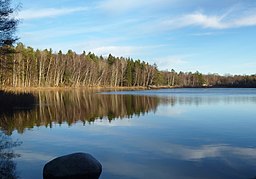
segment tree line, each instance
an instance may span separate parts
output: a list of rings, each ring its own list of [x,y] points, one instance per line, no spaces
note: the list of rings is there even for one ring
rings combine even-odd
[[[125,86],[141,86],[145,87],[152,86],[166,86],[189,87],[256,87],[256,75],[229,75],[223,76],[216,74],[208,74],[204,75],[199,72],[177,72],[173,70],[159,71],[156,64],[152,65],[140,60],[134,60],[130,58],[119,57],[115,57],[110,54],[108,57],[97,56],[91,52],[87,53],[78,54],[70,50],[64,54],[60,51],[57,53],[53,53],[52,50],[35,50],[31,47],[25,47],[22,43],[18,43],[16,47],[12,46],[17,40],[15,33],[19,21],[15,18],[15,14],[20,6],[13,8],[11,5],[11,0],[3,0],[0,4],[0,87],[57,87],[70,86],[74,87],[93,86],[108,86],[112,87]]]
[[[177,72],[174,70],[159,71],[156,64],[152,65],[144,61],[138,60],[134,60],[130,58],[118,57],[112,56],[111,54],[107,57],[98,56],[91,52],[87,53],[78,54],[70,50],[65,54],[60,51],[57,53],[53,53],[52,49],[39,50],[35,50],[31,47],[27,47],[21,43],[18,43],[14,49],[15,53],[5,54],[4,58],[0,58],[0,85],[3,87],[64,87],[68,86],[73,87],[96,87],[100,86],[117,87],[133,87],[140,86],[144,87],[153,86],[165,86],[188,87],[256,87],[256,75],[234,75],[236,76],[229,75],[223,76],[216,74],[203,74],[199,72]]]
[[[70,50],[65,54],[60,51],[57,53],[53,53],[52,50],[35,50],[30,47],[26,47],[21,43],[19,43],[15,48],[16,53],[5,55],[5,58],[1,58],[0,64],[6,68],[0,68],[0,82],[1,86],[20,87],[53,87],[70,86],[74,87],[87,86],[109,86],[113,87],[122,86],[147,86],[156,83],[157,68],[143,61],[120,57],[115,57],[110,54],[106,59],[101,56],[97,56],[91,52],[87,53],[78,54]]]
[[[51,49],[49,50],[46,49],[42,51],[34,49],[30,47],[26,47],[20,42],[14,49],[16,53],[5,55],[5,58],[1,58],[0,81],[1,86],[16,87],[53,87],[70,86],[74,87],[87,86],[109,86],[113,87],[122,86],[137,86],[160,85],[159,77],[161,75],[157,69],[156,65],[151,65],[143,61],[120,57],[115,57],[110,54],[107,58],[100,57],[90,52],[88,53],[77,54],[70,50],[65,54],[60,51],[57,53],[53,53]]]
[[[238,87],[245,88],[255,88],[256,86],[256,75],[232,75],[228,74],[224,75],[220,75],[216,73],[208,74],[203,74],[197,71],[193,73],[191,72],[175,72],[172,68],[171,72],[165,71],[160,72],[161,74],[162,82],[163,80],[164,85],[176,86],[181,87],[221,87],[234,88]]]

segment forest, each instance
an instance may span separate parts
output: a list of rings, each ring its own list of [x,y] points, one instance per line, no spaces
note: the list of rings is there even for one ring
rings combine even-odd
[[[162,71],[158,69],[156,64],[150,64],[142,60],[122,57],[116,57],[110,54],[106,57],[96,55],[92,52],[78,54],[70,49],[66,54],[61,51],[55,53],[50,49],[40,50],[27,47],[23,43],[18,43],[14,46],[18,39],[15,34],[19,20],[14,17],[20,7],[11,7],[11,0],[1,1],[0,8],[0,88],[9,87],[17,88],[32,87],[139,87],[137,86],[150,88],[155,87],[256,87],[256,75],[227,75],[223,76],[216,74],[203,74],[199,72],[177,72],[173,69]]]
[[[87,53],[78,54],[71,50],[64,54],[62,51],[55,53],[50,49],[40,50],[35,50],[31,47],[27,47],[21,43],[19,43],[11,50],[15,52],[1,55],[0,62],[0,83],[1,87],[135,87],[139,86],[144,87],[154,86],[177,87],[256,87],[256,75],[227,75],[223,76],[216,74],[203,74],[197,71],[195,72],[177,72],[173,69],[162,71],[158,70],[157,65],[153,63],[153,65],[139,59],[135,60],[131,58],[117,57],[110,55],[106,57],[98,56],[91,52]]]

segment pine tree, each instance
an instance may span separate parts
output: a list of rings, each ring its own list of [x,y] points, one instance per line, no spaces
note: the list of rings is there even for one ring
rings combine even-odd
[[[0,7],[0,85],[2,86],[7,83],[10,83],[10,79],[6,80],[6,76],[9,72],[10,74],[11,64],[9,59],[11,58],[10,54],[14,53],[14,49],[12,47],[13,44],[17,39],[16,35],[15,37],[15,32],[18,22],[13,16],[13,14],[15,11],[15,9],[11,7],[11,0],[1,0]]]
[[[125,74],[125,78],[126,84],[125,82],[126,86],[132,86],[132,80],[133,82],[132,77],[132,62],[133,61],[129,60],[128,59],[127,66]]]
[[[11,5],[11,0],[1,0],[0,9],[0,46],[1,48],[5,46],[12,46],[13,44],[17,39],[17,38],[15,35],[16,27],[17,29],[18,20],[13,17],[13,15],[16,10],[17,9],[12,8]]]

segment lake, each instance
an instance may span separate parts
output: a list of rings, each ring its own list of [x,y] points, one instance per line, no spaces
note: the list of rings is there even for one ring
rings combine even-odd
[[[233,178],[256,178],[256,89],[194,89],[171,89],[136,91],[117,91],[107,92],[79,90],[61,91],[45,91],[33,93],[36,98],[36,104],[32,110],[22,111],[1,117],[0,126],[2,131],[14,141],[20,141],[20,145],[12,149],[21,156],[13,159],[16,166],[17,175],[24,179],[42,179],[42,171],[44,164],[56,157],[76,152],[85,152],[91,154],[100,161],[103,166],[103,171],[100,179],[113,179],[117,178],[128,179],[137,179],[142,178],[152,179],[159,178],[163,179],[172,178],[203,178]]]

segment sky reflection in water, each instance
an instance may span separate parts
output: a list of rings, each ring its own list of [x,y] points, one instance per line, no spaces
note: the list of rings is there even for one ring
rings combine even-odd
[[[17,170],[22,178],[42,178],[42,169],[45,163],[55,157],[66,154],[80,151],[90,153],[98,159],[103,165],[103,172],[100,178],[236,178],[252,178],[256,176],[255,168],[256,164],[256,122],[255,118],[256,114],[255,108],[256,104],[256,91],[252,89],[177,89],[172,90],[116,92],[109,94],[100,94],[81,92],[62,92],[57,94],[53,92],[48,94],[41,93],[41,98],[36,109],[28,114],[19,115],[19,119],[12,123],[22,125],[9,127],[5,125],[14,140],[18,139],[24,143],[14,151],[22,156],[16,159],[17,165]],[[34,123],[23,122],[31,119]],[[87,120],[90,116],[90,125]]]

